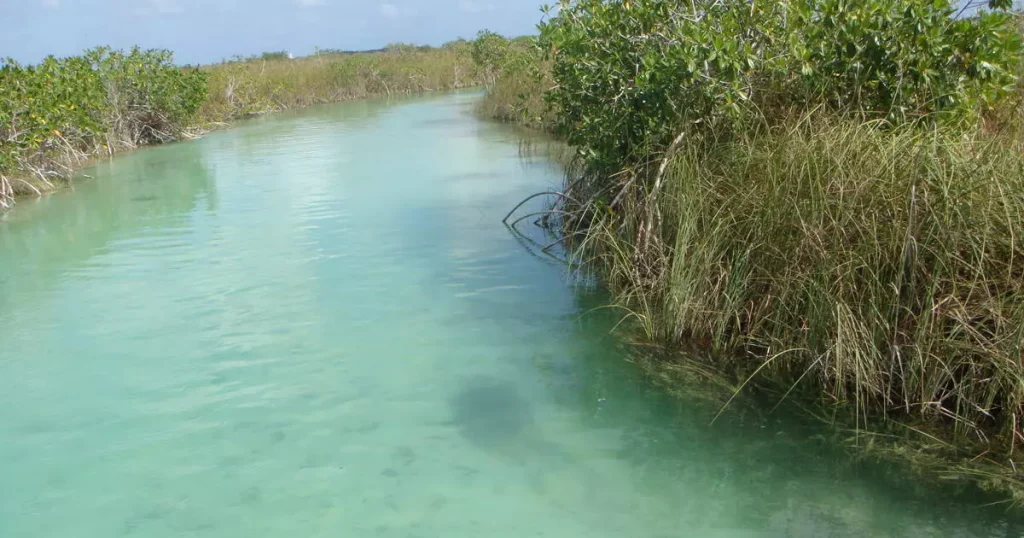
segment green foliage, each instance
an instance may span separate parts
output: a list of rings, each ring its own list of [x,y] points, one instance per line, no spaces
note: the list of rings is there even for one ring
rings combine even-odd
[[[395,54],[407,54],[416,51],[419,46],[409,43],[395,42],[387,44],[384,48],[384,51],[389,52]]]
[[[448,50],[453,50],[464,51],[469,50],[471,46],[471,42],[461,38],[446,42],[442,46],[442,48]]]
[[[490,83],[487,93],[479,106],[479,113],[483,116],[537,128],[545,128],[552,123],[551,110],[543,100],[544,92],[551,86],[550,65],[543,58],[542,50],[538,47],[536,38],[532,36],[519,37],[502,44],[494,39],[494,35],[484,31],[481,38],[492,41],[492,46],[480,45],[480,41],[473,43],[476,49],[475,61],[479,67],[487,69],[485,75]],[[486,53],[487,49],[500,50],[500,54]]]
[[[76,57],[60,58],[48,57],[35,66],[23,66],[11,60],[5,61],[0,69],[0,177],[28,170],[42,182],[60,174],[58,163],[73,161],[106,148],[110,151],[145,143],[175,139],[182,135],[207,95],[205,74],[193,69],[183,69],[173,64],[169,51],[133,49],[127,53],[106,48],[96,48]],[[14,191],[7,180],[0,187],[0,202]]]
[[[697,124],[711,127],[751,119],[766,109],[817,106],[823,102],[842,112],[897,121],[940,113],[956,119],[973,113],[1007,93],[1014,80],[1011,72],[1020,48],[1012,17],[1003,11],[986,12],[977,17],[957,19],[948,0],[794,0],[759,4],[744,0],[562,0],[559,12],[541,25],[541,46],[553,61],[552,74],[557,86],[547,96],[558,112],[557,130],[582,151],[593,166],[610,169],[646,158],[646,152],[667,145],[685,126]]]
[[[936,112],[972,113],[991,105],[1006,94],[1015,81],[1012,70],[1020,50],[1020,37],[1009,14],[1001,11],[988,11],[971,18],[954,18],[955,11],[948,1],[924,0],[872,0],[868,2],[849,2],[845,0],[801,1],[792,3],[785,54],[790,58],[790,71],[802,73],[798,80],[784,80],[789,91],[802,90],[807,101],[820,99],[841,110],[858,110],[894,121]]]
[[[548,96],[558,113],[558,130],[573,145],[582,149],[596,166],[614,167],[633,158],[651,140],[667,142],[683,122],[711,122],[722,115],[738,115],[739,105],[750,95],[748,74],[762,63],[767,43],[762,38],[770,29],[762,27],[768,18],[742,0],[704,0],[692,3],[669,0],[643,0],[625,1],[583,0],[562,2],[559,14],[541,24],[541,45],[551,56],[556,87]]]
[[[48,57],[37,66],[22,66],[10,60],[0,69],[0,174],[9,174],[23,157],[60,144],[60,137],[67,136],[89,142],[97,140],[102,130],[102,111],[105,107],[105,95],[99,75],[86,57],[59,59]]]
[[[270,51],[266,52],[263,52],[258,59],[270,61],[277,60],[286,60],[290,59],[290,54],[286,51]]]
[[[248,58],[237,57],[217,65],[197,69],[175,66],[170,51],[133,49],[126,52],[100,47],[79,56],[61,59],[50,57],[35,66],[23,66],[11,60],[0,62],[0,208],[8,205],[12,194],[52,187],[51,180],[65,176],[73,165],[92,155],[184,138],[197,127],[281,109],[364,97],[458,88],[480,84],[482,79],[471,58],[470,44],[462,41],[440,48],[395,43],[378,52],[319,51],[314,57],[291,60],[286,52],[270,52]]]
[[[207,97],[207,82],[205,74],[196,69],[181,68],[173,64],[173,53],[165,50],[143,50],[136,47],[126,53],[105,48],[88,51],[85,56],[97,70],[105,91],[104,124],[108,126],[122,143],[129,146],[174,140],[190,127],[195,114]]]
[[[493,85],[500,67],[504,62],[511,44],[507,38],[488,30],[483,30],[478,33],[477,39],[472,43],[472,57],[474,62],[485,70],[489,85]]]

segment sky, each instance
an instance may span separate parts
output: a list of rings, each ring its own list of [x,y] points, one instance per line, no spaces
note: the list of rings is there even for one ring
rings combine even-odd
[[[313,53],[316,47],[352,50],[376,49],[392,42],[438,45],[459,37],[472,38],[483,28],[511,36],[533,33],[541,17],[540,6],[545,0],[0,0],[0,58],[11,57],[22,63],[33,63],[48,55],[69,56],[95,46],[161,48],[173,50],[178,64],[212,63],[238,54],[249,55],[266,51],[287,50],[298,56]]]

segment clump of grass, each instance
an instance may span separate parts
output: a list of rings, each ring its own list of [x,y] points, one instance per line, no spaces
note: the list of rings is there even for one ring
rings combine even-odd
[[[314,56],[291,60],[284,57],[257,58],[243,61],[226,62],[204,68],[209,78],[209,95],[201,111],[201,117],[208,122],[226,122],[240,117],[311,105],[385,95],[400,95],[439,90],[449,90],[479,85],[482,81],[480,70],[473,64],[468,43],[456,43],[440,48],[429,48],[394,45],[383,51],[358,53],[322,53]]]
[[[663,191],[656,200],[642,183],[617,182],[629,192],[616,207],[595,213],[578,243],[651,338],[676,342],[701,342],[744,378],[781,388],[780,398],[799,396],[846,415],[856,429],[870,430],[882,422],[896,421],[975,456],[983,454],[986,466],[996,462],[1008,476],[1016,476],[1016,460],[1024,446],[1024,263],[1024,163],[1020,138],[906,125],[887,128],[819,113],[734,134],[709,144],[707,138],[681,137],[661,167]]]

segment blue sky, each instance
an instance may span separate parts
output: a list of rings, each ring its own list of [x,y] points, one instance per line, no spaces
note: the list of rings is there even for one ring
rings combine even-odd
[[[0,57],[12,57],[21,62],[34,62],[49,54],[67,56],[97,45],[125,48],[137,44],[147,48],[165,48],[173,50],[179,63],[210,63],[238,54],[248,55],[270,50],[288,50],[298,55],[313,53],[314,48],[369,49],[397,41],[437,45],[458,37],[472,38],[478,30],[486,28],[509,36],[533,33],[541,15],[539,7],[544,0],[0,0]]]

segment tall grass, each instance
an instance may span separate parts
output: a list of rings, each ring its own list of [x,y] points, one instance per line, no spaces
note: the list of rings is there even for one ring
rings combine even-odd
[[[376,96],[402,95],[439,90],[449,90],[479,85],[482,80],[480,70],[472,61],[467,45],[459,44],[448,47],[427,49],[407,46],[393,46],[384,51],[348,54],[342,53],[323,54],[291,60],[286,58],[256,59],[212,65],[204,68],[209,78],[209,96],[201,110],[201,118],[210,122],[223,122],[242,117],[285,109]]]
[[[906,126],[879,130],[877,125],[815,112],[770,127],[762,126],[713,142],[684,136],[664,162],[661,197],[651,198],[649,187],[623,180],[625,192],[615,210],[590,211],[588,221],[571,229],[577,254],[596,267],[623,306],[651,339],[682,345],[700,344],[722,369],[738,376],[740,386],[750,383],[772,388],[780,399],[793,398],[842,415],[845,426],[873,432],[898,422],[916,437],[919,431],[951,448],[961,472],[996,466],[1021,494],[1015,465],[1024,447],[1024,165],[1021,137]],[[596,199],[584,182],[576,182],[576,199]]]

